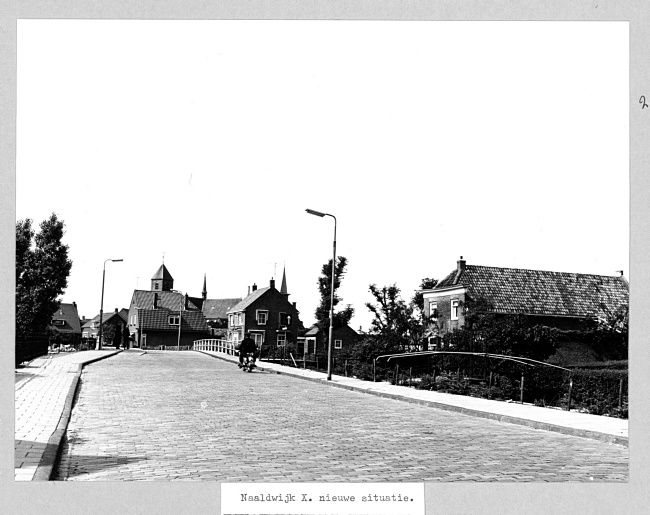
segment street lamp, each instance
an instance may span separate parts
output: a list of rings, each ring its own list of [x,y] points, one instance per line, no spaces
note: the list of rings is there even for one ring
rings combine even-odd
[[[181,329],[182,316],[183,294],[181,291],[177,290],[169,290],[180,294],[179,316],[178,338],[177,345],[177,351],[180,351]]]
[[[102,291],[101,297],[100,314],[99,336],[98,341],[96,346],[96,350],[102,350],[103,326],[103,299],[104,295],[105,275],[105,266],[106,262],[110,261],[115,262],[122,262],[124,259],[108,259],[104,261],[103,268]]]
[[[332,356],[333,321],[334,311],[334,292],[335,278],[336,256],[336,231],[337,221],[335,216],[328,213],[324,213],[306,208],[307,213],[320,217],[329,216],[334,219],[333,257],[332,264],[331,298],[330,301],[330,319],[328,345],[328,357],[327,380],[331,380]]]

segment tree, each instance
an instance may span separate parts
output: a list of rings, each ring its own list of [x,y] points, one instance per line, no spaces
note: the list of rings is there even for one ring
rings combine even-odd
[[[410,337],[414,344],[419,347],[424,339],[427,332],[430,328],[431,320],[428,313],[425,312],[424,305],[424,298],[421,291],[416,291],[410,302],[410,306],[412,314],[410,324]],[[419,290],[434,288],[438,282],[436,279],[428,278],[423,278],[420,284]]]
[[[592,324],[588,331],[588,338],[594,349],[599,355],[609,359],[627,359],[628,353],[629,305],[626,303],[610,313],[605,318],[600,318]]]
[[[315,317],[319,326],[325,327],[329,327],[330,307],[332,286],[332,258],[322,268],[321,275],[318,279],[318,286],[321,297],[320,302],[315,311]],[[333,304],[335,308],[343,300],[337,295],[337,291],[345,274],[348,261],[345,257],[339,256],[336,263],[334,281],[334,300]],[[349,304],[343,310],[334,313],[333,327],[336,328],[342,327],[348,324],[354,314],[354,310]]]
[[[410,341],[410,333],[413,317],[413,310],[400,296],[400,290],[395,284],[378,288],[376,284],[370,284],[369,290],[375,299],[376,303],[366,303],[366,306],[375,317],[371,322],[371,333],[379,337],[378,339],[383,341],[383,345],[387,348],[397,348],[405,351]]]
[[[68,246],[61,243],[64,232],[64,223],[54,214],[40,224],[40,230],[36,235],[32,229],[32,219],[21,220],[16,223],[16,336],[22,336],[32,333],[44,334],[59,303],[56,299],[62,294],[67,286],[67,280],[73,263],[68,258]]]

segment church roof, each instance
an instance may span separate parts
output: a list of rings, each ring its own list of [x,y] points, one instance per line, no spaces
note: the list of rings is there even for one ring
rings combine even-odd
[[[173,278],[163,263],[151,279],[154,280],[172,280],[173,282]]]

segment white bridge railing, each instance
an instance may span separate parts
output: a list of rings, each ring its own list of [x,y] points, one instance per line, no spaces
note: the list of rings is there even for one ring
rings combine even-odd
[[[193,346],[193,350],[202,351],[218,352],[222,352],[227,354],[234,355],[235,350],[234,347],[234,342],[225,340],[217,339],[206,339],[202,340],[195,340]]]

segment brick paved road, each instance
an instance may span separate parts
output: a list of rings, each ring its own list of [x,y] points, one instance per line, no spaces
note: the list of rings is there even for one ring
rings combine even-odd
[[[151,352],[142,356],[124,353],[84,368],[80,393],[68,429],[68,438],[56,478],[64,480],[153,480],[288,481],[575,481],[579,482],[628,481],[628,447],[517,426],[339,389],[282,375],[260,372],[244,374],[235,365],[197,353]]]

